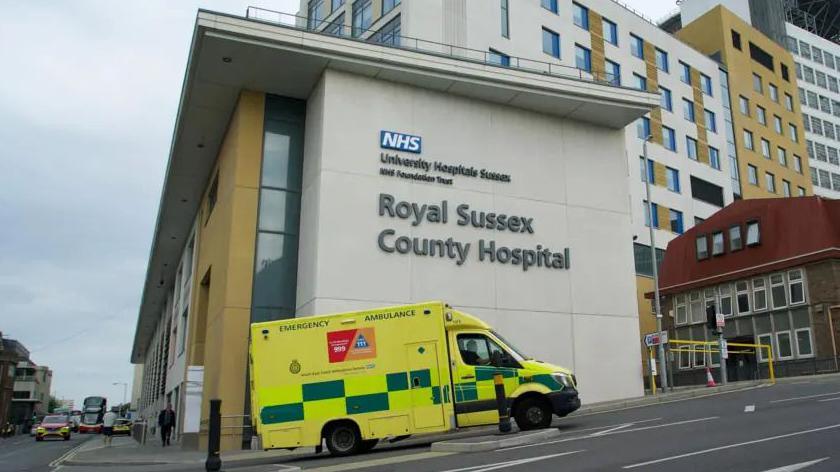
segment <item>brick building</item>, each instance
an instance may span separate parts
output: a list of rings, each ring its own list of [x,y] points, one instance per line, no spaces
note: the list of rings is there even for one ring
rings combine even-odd
[[[728,342],[771,344],[779,376],[808,374],[838,371],[838,344],[840,340],[840,201],[814,197],[736,201],[669,244],[662,267],[660,284],[666,321],[672,339],[711,341],[716,337],[705,327],[707,307],[712,306],[726,317],[724,336]],[[703,382],[706,363],[718,366],[719,358],[698,353],[674,352],[673,364],[675,385]],[[730,355],[727,368],[730,380],[744,380],[766,375],[766,356]]]

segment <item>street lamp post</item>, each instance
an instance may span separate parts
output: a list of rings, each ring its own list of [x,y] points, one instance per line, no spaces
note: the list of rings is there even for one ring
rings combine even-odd
[[[651,253],[652,269],[654,281],[654,304],[657,326],[657,332],[662,332],[662,317],[659,288],[658,270],[656,256],[656,250],[655,235],[653,225],[653,208],[651,199],[650,186],[649,160],[647,150],[647,143],[652,139],[652,135],[648,135],[643,142],[643,149],[645,184],[648,213],[648,219],[647,224],[649,229],[649,233]],[[667,387],[667,367],[666,363],[664,345],[660,342],[658,346],[659,368],[660,373],[659,378],[662,391],[664,392]]]
[[[126,382],[114,382],[111,384],[115,386],[120,385],[124,386],[123,387],[123,400],[122,404],[124,408],[124,406],[127,400],[127,389],[128,383]]]

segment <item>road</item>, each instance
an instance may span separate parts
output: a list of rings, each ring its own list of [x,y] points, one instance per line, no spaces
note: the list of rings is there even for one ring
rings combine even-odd
[[[4,439],[0,439],[0,471],[5,472],[31,472],[50,471],[50,463],[58,459],[69,451],[92,438],[84,435],[73,434],[69,441],[51,439],[39,442],[27,435],[22,435]]]
[[[310,457],[278,464],[278,469],[297,467],[306,470],[325,468],[331,472],[346,470],[384,471],[403,470],[419,471],[484,472],[493,470],[598,471],[706,471],[791,472],[797,470],[811,472],[840,471],[840,377],[834,376],[779,384],[775,386],[595,415],[569,417],[560,423],[561,436],[543,443],[474,454],[433,453],[426,447],[378,451],[349,459]],[[271,470],[260,467],[246,470]]]

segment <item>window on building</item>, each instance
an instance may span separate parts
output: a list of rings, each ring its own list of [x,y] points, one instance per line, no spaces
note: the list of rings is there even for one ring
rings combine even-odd
[[[762,334],[757,337],[757,344],[764,346],[770,346],[770,354],[772,357],[772,353],[775,349],[773,343],[773,338],[772,334]],[[769,361],[767,349],[762,347],[763,348],[758,348],[758,356],[759,362],[765,363]]]
[[[783,130],[782,119],[778,115],[774,115],[774,129],[776,133],[781,135],[783,134]]]
[[[762,94],[763,92],[763,87],[762,78],[757,74],[753,73],[753,88],[756,93]]]
[[[399,14],[372,35],[370,39],[373,42],[395,46],[400,46],[401,30],[401,18]]]
[[[789,131],[790,137],[793,142],[799,142],[798,132],[797,127],[793,124],[789,124]]]
[[[663,146],[667,149],[676,152],[677,150],[675,130],[665,126],[662,126],[663,140]]]
[[[613,22],[605,18],[602,18],[603,36],[606,42],[610,43],[614,45],[618,45],[618,34],[617,25]]]
[[[732,43],[733,47],[734,47],[739,50],[742,50],[741,41],[741,37],[739,33],[734,30],[731,30],[731,35]]]
[[[660,49],[656,48],[655,53],[656,64],[657,68],[667,73],[669,72],[669,68],[668,53]]]
[[[803,41],[799,41],[799,45],[800,53],[801,56],[810,60],[811,58],[810,45],[809,45]]]
[[[502,37],[510,38],[509,23],[509,0],[500,0],[500,29]]]
[[[778,87],[771,83],[768,84],[770,97],[774,102],[779,103]]]
[[[373,19],[372,0],[356,0],[352,5],[352,36],[357,37],[361,36],[366,31],[370,28]]]
[[[643,203],[645,214],[645,225],[650,228],[651,224],[651,217],[652,219],[652,226],[655,228],[659,227],[658,212],[658,205],[655,203],[651,203],[649,206],[646,200]]]
[[[335,18],[325,27],[323,31],[327,34],[338,36],[342,36],[344,33],[345,17],[345,13],[343,12]]]
[[[679,60],[680,76],[680,80],[684,83],[691,85],[691,70],[690,66],[683,62]]]
[[[712,235],[712,256],[723,255],[725,248],[724,240],[724,236],[723,232],[714,232]]]
[[[790,305],[800,304],[805,302],[804,285],[802,271],[801,269],[788,271],[789,295]]]
[[[715,133],[717,132],[716,117],[715,113],[711,111],[706,109],[704,112],[705,123],[706,129],[710,131]]]
[[[546,28],[542,28],[542,34],[543,52],[551,56],[560,59],[560,38],[559,34]]]
[[[798,187],[798,196],[806,196],[806,192],[804,188],[802,187]]]
[[[739,96],[739,107],[741,115],[750,116],[749,105],[749,100],[743,96]]]
[[[810,328],[802,328],[795,330],[795,334],[797,346],[797,353],[799,358],[808,357],[813,357],[812,337]]]
[[[644,60],[644,41],[639,37],[630,33],[630,40],[631,52],[633,56]]]
[[[763,138],[760,139],[762,157],[763,156],[767,159],[771,159],[770,143],[769,141]]]
[[[816,83],[819,87],[823,88],[827,88],[827,84],[826,75],[822,72],[817,70],[815,73],[816,79]]]
[[[698,154],[697,141],[693,138],[686,136],[686,146],[687,154],[690,159],[697,160],[698,158]]]
[[[712,81],[710,77],[706,75],[701,73],[700,76],[701,84],[701,88],[704,94],[709,96],[713,96],[713,90]]]
[[[617,63],[607,59],[605,61],[605,66],[606,80],[613,85],[617,86],[621,86],[621,80],[620,65]]]
[[[691,188],[691,194],[692,198],[720,207],[723,207],[724,202],[723,195],[723,188],[692,175],[690,176]]]
[[[800,156],[794,155],[794,169],[797,173],[802,174],[802,160]]]
[[[680,193],[679,171],[670,167],[666,167],[666,180],[667,188],[673,192]]]
[[[558,1],[556,0],[541,0],[541,6],[546,9],[554,13],[558,13]],[[573,4],[576,5],[578,4]]]
[[[313,29],[318,28],[326,15],[325,0],[310,0],[308,4],[308,28]]]
[[[770,290],[772,305],[773,309],[783,308],[787,306],[786,291],[783,274],[779,273],[770,275]]]
[[[710,164],[711,167],[717,170],[721,169],[719,149],[709,146],[709,150]]]
[[[781,147],[777,147],[777,156],[779,164],[786,167],[787,165],[787,160],[786,151],[785,149]]]
[[[765,174],[766,186],[767,190],[772,193],[776,193],[776,189],[775,178],[774,174],[767,172]]]
[[[740,281],[735,283],[736,293],[736,301],[738,309],[738,314],[742,315],[750,313],[750,299],[749,286],[747,281]]]
[[[737,251],[743,249],[743,243],[741,235],[741,229],[740,225],[736,225],[729,228],[730,251]]]
[[[673,233],[682,234],[684,230],[683,221],[683,213],[680,211],[672,209],[669,209],[670,228]]]
[[[219,175],[217,171],[212,181],[208,191],[207,202],[207,207],[205,223],[206,224],[212,214],[218,199]]]
[[[510,56],[491,48],[488,52],[488,63],[502,66],[506,67],[510,67]]]
[[[181,317],[180,330],[180,335],[178,339],[178,355],[179,357],[184,354],[186,346],[187,323],[188,321],[188,308],[185,308],[182,313]]]
[[[789,359],[793,357],[791,342],[791,333],[787,331],[776,333],[776,343],[777,355],[779,360]]]
[[[823,59],[822,50],[816,47],[817,46],[812,46],[812,60],[817,63],[822,64],[823,64]]]
[[[676,324],[681,325],[686,324],[688,321],[686,300],[684,295],[679,295],[675,296],[675,302]]]
[[[695,122],[694,104],[691,100],[683,99],[683,113],[685,119],[691,122]]]
[[[654,161],[640,157],[640,167],[641,181],[644,182],[648,179],[652,185],[656,183],[654,167]]]
[[[790,78],[789,69],[787,65],[785,64],[780,64],[782,79],[787,82],[790,82]]]
[[[764,278],[757,278],[752,280],[753,294],[753,311],[764,311],[767,307],[766,287]]]
[[[766,118],[766,109],[759,105],[756,105],[756,116],[759,123],[766,126],[767,123]]]
[[[637,131],[637,137],[643,140],[647,139],[651,135],[650,130],[651,132],[650,123],[650,119],[646,117],[643,117],[636,121],[638,122],[636,127]]]
[[[785,108],[789,111],[793,111],[793,99],[791,95],[787,93],[785,93]]]
[[[750,164],[747,165],[748,169],[748,179],[749,183],[753,185],[758,186],[757,172],[757,168],[754,166]]]
[[[388,13],[401,3],[401,0],[382,0],[382,17]],[[507,4],[507,0],[502,0],[502,4]]]
[[[783,196],[786,197],[790,197],[791,195],[791,185],[789,181],[783,179],[782,181],[783,189]]]
[[[744,130],[743,132],[744,144],[745,148],[749,150],[754,150],[754,145],[753,136],[752,132],[748,130]]]
[[[701,235],[696,237],[696,255],[698,260],[703,260],[709,257],[707,235]]]
[[[650,250],[650,246],[634,243],[634,258],[636,274],[651,277],[653,276],[653,270],[652,259]],[[656,251],[656,255],[657,267],[661,267],[665,251],[657,248]]]
[[[718,288],[720,304],[719,305],[719,311],[726,317],[733,316],[732,304],[731,287],[729,284],[723,284]]]
[[[591,50],[577,44],[575,46],[575,62],[578,69],[586,71],[591,73]]]
[[[589,9],[577,3],[572,3],[573,16],[573,20],[574,24],[588,31],[589,29]]]
[[[672,111],[672,95],[670,90],[660,86],[659,88],[660,94],[660,107],[665,110]]]
[[[635,88],[636,88],[643,91],[647,90],[647,79],[644,77],[635,73],[633,73],[633,80]]]

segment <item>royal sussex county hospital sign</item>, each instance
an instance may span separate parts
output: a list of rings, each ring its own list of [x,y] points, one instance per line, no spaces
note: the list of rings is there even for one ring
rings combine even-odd
[[[543,244],[536,244],[525,247],[511,247],[497,244],[492,238],[481,238],[474,242],[460,241],[453,238],[439,239],[415,236],[399,235],[394,228],[385,228],[378,233],[377,240],[379,249],[390,254],[412,254],[416,256],[448,259],[460,266],[472,259],[476,261],[518,266],[525,272],[533,268],[552,269],[570,269],[570,250],[566,248],[556,251]],[[455,204],[445,200],[438,202],[413,202],[400,199],[391,194],[378,193],[378,216],[385,218],[407,220],[412,226],[453,224],[463,227],[469,227],[488,233],[502,232],[529,235],[536,233],[534,218],[527,215],[512,215],[475,209],[465,203]],[[412,169],[408,172],[385,167],[380,168],[380,174],[415,181],[451,185],[455,176],[460,176],[490,180],[502,183],[511,183],[511,175],[469,166],[448,164],[438,161],[428,161],[418,157],[422,150],[422,137],[382,130],[380,134],[380,148],[419,155],[411,158],[401,156],[397,153],[380,152],[380,162],[385,165]],[[430,174],[434,173],[442,173],[450,177]]]

